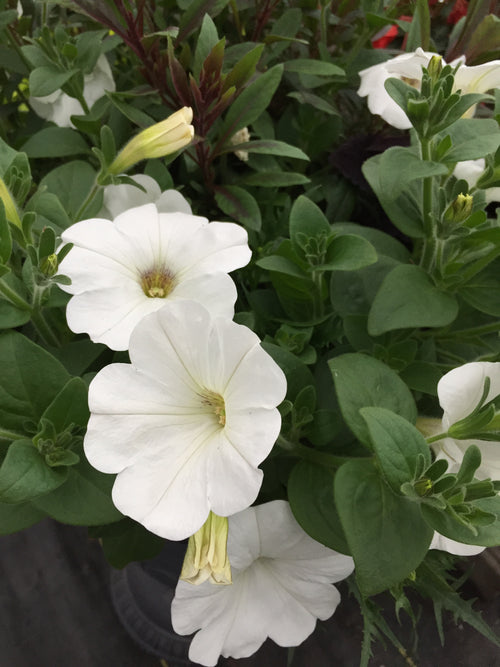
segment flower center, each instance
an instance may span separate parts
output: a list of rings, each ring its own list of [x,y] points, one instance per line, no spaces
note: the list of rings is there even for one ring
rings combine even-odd
[[[208,390],[203,393],[202,397],[202,404],[207,407],[209,412],[213,413],[217,418],[217,423],[222,426],[225,426],[226,422],[226,418],[225,403],[223,397],[219,394]]]
[[[174,275],[167,269],[163,267],[161,268],[154,268],[145,272],[141,276],[140,283],[143,290],[147,297],[152,298],[166,298],[175,287]]]

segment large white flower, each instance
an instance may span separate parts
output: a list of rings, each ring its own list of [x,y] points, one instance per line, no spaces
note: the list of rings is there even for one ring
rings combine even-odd
[[[317,619],[325,620],[333,614],[340,600],[340,594],[332,584],[346,578],[354,569],[353,558],[339,554],[317,542],[307,535],[296,522],[286,501],[276,500],[266,504],[249,508],[229,518],[228,553],[232,569],[233,583],[227,586],[217,586],[207,582],[196,586],[179,580],[172,606],[172,624],[176,632],[183,635],[198,631],[191,643],[189,654],[191,660],[207,666],[216,666],[220,654],[226,657],[243,658],[255,653],[268,636],[280,646],[297,646],[307,638],[314,629]]]
[[[223,317],[212,318],[203,306],[193,301],[179,300],[146,317],[137,325],[130,339],[130,364],[114,364],[104,367],[92,381],[89,391],[90,420],[84,443],[85,452],[91,464],[103,472],[118,473],[112,492],[113,501],[119,510],[167,539],[180,540],[194,534],[206,520],[210,510],[220,516],[228,516],[249,506],[258,494],[263,474],[257,467],[268,455],[280,431],[281,419],[276,407],[285,397],[286,383],[283,372],[261,347],[258,337],[249,329]]]
[[[116,350],[126,350],[133,327],[147,314],[156,311],[167,302],[179,299],[191,299],[201,302],[214,314],[232,318],[237,294],[233,280],[225,273],[246,265],[251,255],[245,230],[237,224],[226,222],[209,222],[205,218],[181,212],[160,214],[153,203],[122,212],[114,221],[97,218],[78,222],[62,233],[63,242],[75,244],[60,265],[59,272],[72,280],[72,284],[61,288],[73,295],[67,306],[67,319],[69,328],[76,333],[88,333],[93,342],[101,342]]]
[[[466,180],[470,189],[474,187],[485,168],[485,162],[484,157],[476,160],[470,160],[458,162],[452,174],[457,178]],[[491,187],[483,190],[486,198],[486,203],[496,202],[500,202],[500,187]]]
[[[392,59],[365,69],[359,72],[361,79],[361,84],[357,92],[362,97],[367,97],[368,108],[372,114],[380,115],[389,124],[399,129],[409,129],[411,124],[406,114],[389,95],[385,89],[384,84],[387,79],[393,77],[400,79],[419,89],[422,77],[422,67],[427,67],[431,58],[437,54],[430,52],[425,52],[419,47],[415,52],[402,54]]]
[[[145,174],[138,174],[130,177],[130,178],[141,186],[143,190],[130,184],[107,185],[103,191],[103,204],[98,217],[112,219],[129,209],[151,203],[155,204],[160,213],[168,213],[181,212],[189,215],[193,213],[188,202],[178,191],[171,189],[162,192],[156,180]]]
[[[446,432],[452,425],[470,415],[479,403],[483,393],[486,377],[490,378],[490,387],[484,402],[489,401],[500,395],[500,362],[471,362],[454,369],[441,378],[437,387],[440,404],[444,412],[442,420],[443,431]],[[463,440],[448,437],[432,444],[439,458],[444,458],[450,463],[449,472],[456,472],[459,468],[466,450],[471,444],[477,445],[481,451],[482,461],[475,474],[478,479],[500,479],[500,442],[486,441],[477,439]]]
[[[38,116],[54,123],[60,127],[73,127],[70,117],[74,115],[82,115],[84,111],[79,101],[60,90],[56,90],[49,95],[41,97],[29,97],[29,104]],[[115,84],[110,67],[105,55],[103,54],[98,58],[94,70],[89,74],[84,76],[84,83],[83,96],[89,108],[108,91],[115,91]]]

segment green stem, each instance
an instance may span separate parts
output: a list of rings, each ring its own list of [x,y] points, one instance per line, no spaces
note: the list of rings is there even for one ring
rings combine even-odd
[[[320,41],[327,47],[327,16],[328,6],[321,2],[320,19]]]
[[[25,435],[5,430],[4,429],[0,429],[0,440],[2,439],[15,441],[21,439],[25,437]]]
[[[42,296],[45,290],[43,287],[36,285],[34,290],[33,299],[33,307],[31,316],[31,320],[38,333],[45,343],[46,344],[53,347],[60,347],[60,343],[56,335],[46,320],[42,312]]]
[[[314,318],[321,318],[324,314],[324,307],[322,295],[322,284],[323,272],[319,271],[313,270],[311,274],[311,278],[313,282],[314,286],[314,291],[313,295],[314,303]]]
[[[21,309],[30,311],[31,307],[29,303],[23,299],[20,295],[11,288],[0,278],[0,292],[12,303],[17,307]]]
[[[337,468],[345,462],[352,460],[352,457],[346,457],[338,456],[328,453],[319,451],[303,445],[299,443],[292,443],[281,435],[277,438],[277,444],[287,451],[290,455],[295,456],[326,467],[333,468]]]
[[[78,210],[75,216],[75,222],[79,221],[83,218],[83,214],[92,201],[95,196],[99,190],[101,186],[96,183],[95,182],[89,194]]]
[[[442,433],[426,438],[426,442],[429,444],[438,441],[447,437],[449,437],[447,432],[443,433]]]
[[[423,180],[422,207],[424,234],[424,238],[422,254],[420,262],[420,266],[432,274],[435,267],[437,247],[437,236],[433,218],[433,186],[432,177],[428,177]],[[426,138],[420,138],[421,156],[422,160],[427,161],[431,161],[431,141]]]

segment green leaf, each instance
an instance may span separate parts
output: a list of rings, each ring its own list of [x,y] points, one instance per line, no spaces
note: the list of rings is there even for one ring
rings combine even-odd
[[[263,341],[262,347],[274,360],[278,364],[285,374],[287,382],[287,391],[286,398],[293,402],[304,386],[314,385],[314,379],[309,369],[297,356],[280,346]]]
[[[224,92],[228,90],[233,86],[237,89],[241,88],[253,75],[264,48],[264,44],[259,44],[247,53],[237,62],[229,73],[224,78],[223,90]]]
[[[416,361],[411,363],[402,370],[400,375],[404,382],[413,390],[429,394],[433,396],[437,396],[437,385],[442,376],[442,372],[432,363],[421,361]]]
[[[61,71],[53,67],[39,67],[32,71],[29,77],[29,84],[30,94],[35,97],[43,97],[49,95],[58,90],[71,78],[80,70],[74,69],[65,71]]]
[[[411,52],[420,47],[424,50],[429,50],[431,27],[431,21],[428,0],[417,0],[412,20],[408,31],[406,45],[406,51]]]
[[[492,119],[481,118],[473,119],[459,119],[444,132],[442,136],[449,136],[452,142],[452,146],[450,150],[446,152],[444,159],[447,163],[452,163],[481,158],[496,151],[500,145],[500,129],[496,121]]]
[[[476,534],[455,519],[452,514],[447,511],[443,511],[427,504],[422,504],[421,508],[423,517],[433,529],[445,536],[456,541],[467,544],[480,545],[487,547],[499,546],[500,542],[500,496],[489,498],[484,498],[467,504],[472,508],[476,508],[484,512],[493,513],[496,517],[495,522],[488,525],[479,525],[475,524]]]
[[[34,499],[56,489],[65,481],[67,474],[66,470],[61,468],[55,469],[48,466],[31,440],[16,440],[10,446],[0,469],[0,503],[23,503]]]
[[[359,353],[349,353],[333,358],[328,362],[334,381],[341,412],[348,426],[362,443],[370,446],[371,438],[367,425],[360,413],[360,408],[371,407],[378,407],[385,408],[399,415],[411,423],[415,423],[417,416],[417,411],[412,394],[396,373],[382,362],[372,357]]]
[[[2,200],[0,198],[0,263],[7,264],[10,258],[12,250],[12,238],[9,223],[6,216],[5,207]]]
[[[96,173],[92,167],[86,162],[75,160],[55,168],[46,175],[41,181],[40,186],[45,186],[49,192],[57,196],[68,215],[71,221],[75,222],[76,214],[88,195],[95,181]],[[98,202],[99,208],[86,209],[86,214],[89,216],[97,214],[100,207],[100,202]]]
[[[72,424],[77,426],[86,427],[89,416],[88,399],[87,401],[88,391],[87,386],[81,378],[75,377],[69,380],[53,400],[43,413],[42,418],[50,421],[54,426],[58,434],[63,431]]]
[[[314,539],[328,547],[344,554],[350,553],[335,505],[333,493],[333,476],[330,471],[310,462],[302,461],[295,465],[288,480],[288,497],[292,511],[297,521],[306,532]]]
[[[269,271],[272,271],[295,277],[307,279],[309,280],[308,274],[303,271],[300,267],[287,258],[279,255],[272,255],[260,259],[256,261],[257,265]]]
[[[92,468],[86,459],[82,449],[77,452],[80,457],[80,463],[67,469],[68,473],[65,483],[54,491],[39,498],[34,502],[35,506],[60,522],[76,525],[100,525],[120,520],[123,516],[116,508],[111,499],[111,489],[114,482],[115,476],[102,473]]]
[[[260,210],[257,202],[253,196],[243,188],[236,186],[225,185],[225,186],[215,186],[215,197],[217,204],[221,210],[235,220],[243,225],[248,229],[259,231],[262,223]]]
[[[67,156],[85,153],[89,153],[89,148],[86,142],[78,132],[69,128],[54,127],[50,127],[41,130],[30,137],[22,146],[22,150],[25,151],[29,158],[50,158]]]
[[[294,146],[281,141],[266,139],[262,139],[238,144],[227,145],[216,154],[233,152],[237,150],[245,151],[251,153],[274,155],[309,161],[309,157],[302,151],[298,148]]]
[[[323,213],[319,207],[304,195],[300,195],[294,203],[290,212],[289,227],[290,238],[294,249],[300,256],[304,256],[301,239],[304,237],[311,238],[327,237],[331,235],[331,226]]]
[[[367,407],[360,410],[361,415],[366,422],[374,450],[381,470],[386,481],[394,493],[402,495],[400,489],[403,483],[413,481],[417,468],[417,458],[423,455],[426,469],[431,463],[430,449],[423,435],[411,424],[405,419],[385,408]]]
[[[330,102],[328,102],[321,97],[308,91],[302,90],[304,91],[296,91],[288,93],[288,97],[296,99],[302,104],[307,104],[330,115],[336,116],[340,115],[338,111]]]
[[[394,494],[379,476],[371,461],[351,461],[340,467],[336,474],[334,484],[334,497],[349,547],[355,563],[356,578],[362,595],[374,595],[400,583],[414,571],[426,555],[434,532],[423,520],[418,505]]]
[[[302,59],[298,58],[284,63],[285,70],[288,72],[292,72],[319,76],[336,77],[336,78],[345,76],[345,71],[340,67],[329,62],[312,59]]]
[[[302,174],[294,172],[272,171],[262,171],[262,172],[251,174],[240,179],[240,182],[250,186],[271,187],[286,187],[296,185],[303,185],[309,183],[311,180]]]
[[[334,271],[353,271],[375,263],[378,259],[376,251],[370,242],[360,236],[348,234],[335,237],[330,245],[329,245],[325,263],[317,266],[317,270]]]
[[[283,69],[283,65],[278,65],[273,67],[264,74],[261,75],[246,88],[232,104],[227,113],[220,130],[219,137],[228,138],[240,129],[249,125],[257,119],[268,106],[281,80]]]
[[[399,265],[388,274],[381,285],[370,310],[368,322],[368,330],[371,336],[377,336],[388,331],[418,327],[439,327],[448,325],[455,319],[458,313],[458,304],[455,297],[438,289],[424,270],[415,265]]]
[[[183,14],[179,26],[179,32],[177,38],[177,43],[183,43],[188,35],[190,35],[202,22],[206,14],[210,14],[210,16],[214,17],[223,10],[226,5],[228,4],[229,0],[191,0],[185,5],[186,10]]]
[[[193,73],[197,80],[199,80],[200,71],[203,63],[213,48],[219,40],[217,29],[212,19],[208,13],[204,15],[199,35],[196,43],[196,47],[193,59],[192,69]]]
[[[34,524],[42,519],[46,516],[43,512],[33,507],[30,503],[8,504],[0,503],[0,535],[5,535],[20,531]]]
[[[471,279],[465,286],[460,289],[460,295],[465,301],[478,310],[494,317],[500,317],[500,275],[499,271],[500,263],[497,259]]]
[[[32,211],[36,213],[36,220],[35,227],[41,232],[45,226],[49,226],[58,233],[68,227],[71,222],[67,215],[67,213],[57,195],[50,193],[40,188],[29,201],[26,206],[25,211]],[[64,196],[64,189],[61,194]]]
[[[0,431],[15,431],[21,438],[26,432],[26,421],[36,425],[47,407],[70,378],[63,366],[46,351],[19,333],[13,331],[0,334],[0,367],[3,371],[0,375]]]

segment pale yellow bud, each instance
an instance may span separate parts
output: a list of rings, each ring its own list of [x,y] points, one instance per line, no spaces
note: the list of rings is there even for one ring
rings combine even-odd
[[[194,129],[191,124],[193,113],[191,107],[183,107],[163,121],[145,129],[135,136],[128,142],[109,167],[108,171],[112,174],[119,174],[124,172],[136,163],[146,159],[162,157],[173,153],[189,144],[194,136]]]
[[[8,189],[4,181],[0,177],[0,198],[4,204],[5,212],[7,220],[14,224],[19,228],[22,229],[22,225],[16,206]]]
[[[233,146],[237,146],[242,143],[250,142],[250,134],[248,128],[244,127],[238,131],[231,137],[230,141]],[[247,151],[243,150],[235,150],[234,153],[240,160],[244,161],[248,161],[249,156]]]
[[[180,579],[193,584],[200,584],[207,580],[215,584],[232,584],[231,569],[227,553],[228,519],[214,514],[211,511],[203,526],[193,535],[189,538],[188,545],[181,573]]]

